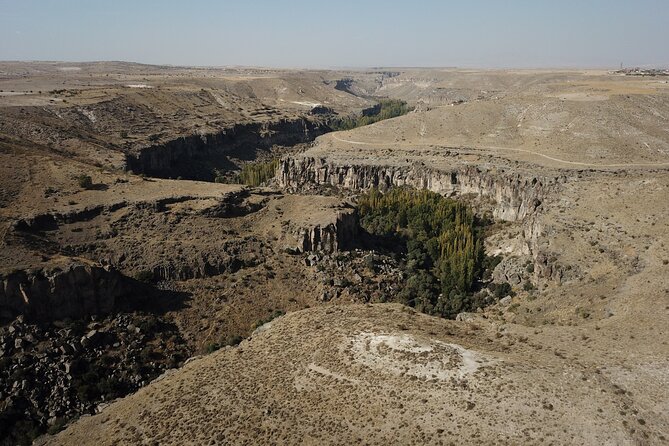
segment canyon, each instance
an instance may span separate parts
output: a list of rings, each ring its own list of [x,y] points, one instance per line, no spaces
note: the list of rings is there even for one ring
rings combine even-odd
[[[664,116],[669,116],[669,87],[655,79],[620,76],[602,71],[409,69],[319,70],[163,67],[125,63],[60,64],[2,62],[0,89],[18,94],[0,96],[0,354],[3,363],[0,412],[9,444],[38,437],[35,444],[246,443],[309,443],[496,444],[663,444],[669,436],[668,354],[669,272],[669,137]],[[393,188],[425,189],[467,204],[485,222],[485,253],[495,261],[476,291],[483,304],[445,321],[396,302],[407,284],[406,253],[388,248],[362,229],[356,200],[368,190]],[[414,109],[405,115],[345,131],[331,131],[336,118],[359,115],[387,97],[407,102]],[[255,186],[236,183],[240,170],[270,161],[278,163],[275,174]],[[116,360],[108,381],[93,377]],[[49,394],[40,390],[40,372],[55,390]]]

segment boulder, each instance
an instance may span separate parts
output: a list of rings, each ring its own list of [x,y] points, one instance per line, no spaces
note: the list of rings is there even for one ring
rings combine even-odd
[[[511,296],[507,296],[501,299],[500,298],[499,304],[502,306],[507,306],[511,303],[512,299],[512,297]]]

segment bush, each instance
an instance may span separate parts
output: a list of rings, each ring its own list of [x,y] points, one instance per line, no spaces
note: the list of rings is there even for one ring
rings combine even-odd
[[[282,310],[278,309],[272,312],[268,318],[259,320],[255,323],[254,328],[258,328],[267,323],[270,322],[276,318],[284,315],[286,313]]]
[[[93,185],[92,177],[88,175],[82,174],[77,177],[77,182],[80,188],[85,189],[91,189]]]
[[[230,336],[224,339],[222,337],[219,342],[215,342],[209,343],[204,345],[204,350],[208,355],[216,351],[225,346],[236,346],[244,339],[238,335],[233,335],[235,336]],[[264,321],[259,321],[262,322],[259,326],[264,324]]]
[[[375,272],[376,263],[373,255],[369,255],[364,258],[365,267],[366,266],[371,272]]]
[[[100,395],[104,395],[107,400],[112,399],[119,396],[124,394],[128,390],[121,381],[110,377],[102,377],[97,385],[97,390]]]
[[[224,345],[229,346],[236,346],[240,344],[243,339],[244,338],[238,335],[235,335],[230,337],[225,340]]]
[[[213,172],[214,178],[214,182],[217,183],[226,183],[228,182],[226,177],[225,176],[223,171],[218,169],[214,169]]]
[[[135,324],[144,334],[148,335],[159,332],[164,331],[164,327],[162,323],[158,318],[153,315],[149,315],[145,317],[147,318],[141,320]],[[144,271],[152,275],[150,276],[149,280],[153,279],[153,274],[149,271]]]
[[[143,364],[147,364],[156,360],[160,359],[161,355],[157,352],[153,350],[150,346],[146,346],[146,347],[142,349],[139,355],[139,357]]]
[[[494,293],[495,297],[499,299],[505,297],[512,294],[512,288],[510,284],[505,282],[497,285],[494,290]]]
[[[48,428],[47,433],[50,435],[54,435],[58,433],[63,430],[67,422],[67,418],[63,417],[58,417],[52,425]]]
[[[220,349],[221,347],[219,343],[209,343],[205,345],[204,349],[206,354],[210,354]]]

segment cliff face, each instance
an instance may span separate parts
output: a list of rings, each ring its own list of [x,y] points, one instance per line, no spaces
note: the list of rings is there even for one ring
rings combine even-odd
[[[268,123],[258,123],[238,124],[214,134],[198,135],[177,138],[166,143],[140,148],[138,154],[128,154],[126,160],[127,169],[136,172],[158,177],[172,177],[181,176],[185,178],[210,180],[211,172],[198,171],[192,164],[193,160],[205,161],[225,155],[233,155],[245,159],[253,159],[255,149],[267,149],[274,145],[288,146],[308,142],[329,130],[323,123],[303,118],[292,120],[284,120]]]
[[[162,280],[173,280],[182,281],[191,279],[212,277],[225,273],[233,273],[241,269],[256,266],[261,262],[255,255],[243,251],[254,244],[254,240],[236,243],[232,242],[203,249],[198,253],[186,258],[176,258],[172,260],[159,259],[155,264],[148,267],[154,278]]]
[[[335,221],[327,224],[319,224],[309,227],[293,228],[291,231],[296,241],[296,245],[291,249],[301,252],[316,252],[331,253],[350,248],[353,244],[356,238],[359,226],[358,219],[358,215],[355,209],[345,209],[337,212]]]
[[[564,178],[525,177],[520,174],[499,169],[485,170],[475,166],[457,166],[448,171],[432,169],[422,166],[340,165],[324,159],[309,157],[283,159],[277,173],[277,181],[284,187],[298,189],[312,185],[328,185],[355,190],[362,190],[374,187],[385,189],[394,186],[408,186],[427,189],[448,196],[473,194],[482,198],[481,203],[485,210],[490,210],[496,219],[521,222],[522,236],[526,254],[532,256],[534,267],[533,282],[564,280],[564,271],[549,248],[540,212],[542,204]],[[318,240],[324,238],[316,232],[305,234],[305,239]]]
[[[42,321],[84,317],[96,314],[105,314],[114,310],[120,299],[129,293],[131,289],[130,279],[126,278],[114,269],[81,264],[74,264],[66,267],[28,272],[20,271],[0,277],[0,319],[8,319],[22,314],[33,320]]]
[[[424,167],[406,166],[402,167],[370,165],[336,165],[324,159],[308,158],[289,158],[283,160],[278,171],[278,180],[281,186],[299,188],[310,183],[314,184],[329,185],[351,189],[388,188],[392,186],[410,186],[418,188],[425,188],[444,195],[455,195],[476,194],[491,200],[494,218],[510,221],[520,220],[531,214],[540,206],[549,187],[547,180],[538,178],[526,178],[519,175],[502,171],[483,170],[473,166],[462,166],[449,171],[434,170]]]

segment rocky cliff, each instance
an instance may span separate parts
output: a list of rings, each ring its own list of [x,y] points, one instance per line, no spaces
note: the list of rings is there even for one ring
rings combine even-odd
[[[353,244],[356,238],[359,228],[358,215],[355,209],[351,208],[348,208],[337,211],[334,222],[315,224],[313,226],[293,228],[289,230],[295,241],[295,245],[288,247],[299,252],[316,252],[331,253],[342,250],[349,249]]]
[[[212,180],[211,168],[207,171],[199,170],[196,161],[210,161],[222,156],[233,155],[242,159],[255,159],[255,151],[267,149],[275,145],[288,146],[312,141],[316,137],[328,131],[328,127],[320,121],[303,118],[272,122],[237,124],[229,128],[224,129],[217,133],[180,137],[167,142],[137,149],[135,154],[127,154],[126,163],[127,169],[136,172],[158,177],[180,177],[193,179]]]
[[[132,289],[131,281],[112,268],[78,263],[59,268],[14,272],[0,277],[0,319],[10,319],[18,315],[24,315],[32,320],[38,321],[57,320],[67,318],[79,318],[97,314],[105,314],[111,312]]]
[[[327,185],[355,190],[362,190],[374,187],[385,189],[394,186],[408,186],[427,189],[448,196],[478,196],[477,202],[483,210],[491,212],[496,219],[518,222],[522,227],[521,235],[525,255],[529,255],[534,264],[534,272],[531,277],[532,282],[564,281],[564,270],[548,247],[540,211],[543,202],[553,195],[555,189],[567,179],[560,177],[542,177],[527,175],[502,169],[489,169],[468,165],[455,166],[450,170],[431,169],[422,165],[403,166],[363,165],[340,165],[326,159],[310,157],[283,158],[277,173],[277,180],[281,186],[298,190],[313,185]],[[318,230],[305,234],[305,246],[310,246],[306,240],[319,240]]]
[[[548,189],[555,180],[551,180],[534,177],[524,177],[519,174],[498,170],[486,170],[473,166],[460,166],[448,171],[432,169],[422,166],[340,165],[324,159],[306,157],[302,158],[289,158],[282,160],[277,176],[280,186],[298,188],[310,184],[330,185],[350,189],[388,188],[392,186],[409,186],[428,189],[448,196],[474,194],[489,200],[494,218],[510,221],[520,220],[533,213],[541,204]]]

